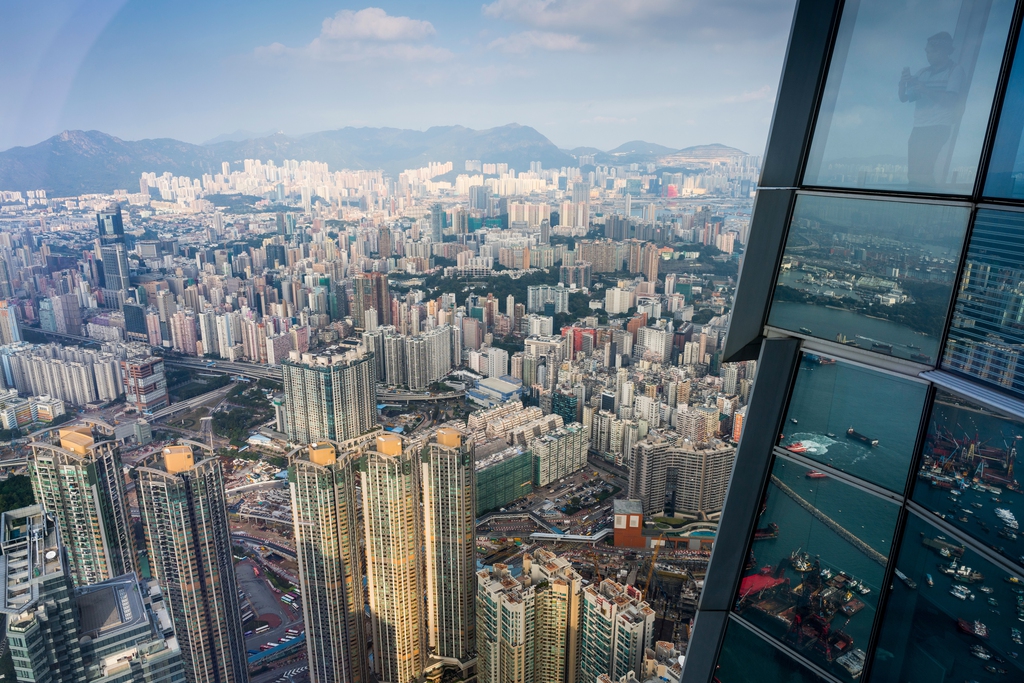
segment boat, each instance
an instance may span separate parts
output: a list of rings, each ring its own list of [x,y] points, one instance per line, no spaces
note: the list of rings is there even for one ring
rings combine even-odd
[[[953,596],[960,600],[966,600],[971,593],[969,589],[961,585],[955,585],[950,589],[949,594]]]
[[[995,598],[991,597],[990,596],[987,600],[988,604],[993,607],[997,607],[998,606],[998,602]]]
[[[1020,645],[1024,644],[1024,638],[1022,638],[1022,634],[1020,629],[1011,627],[1011,640],[1016,644]]]
[[[992,594],[994,591],[994,589],[990,587],[986,586],[981,586],[977,589],[981,592],[987,594]]]
[[[862,584],[858,590],[858,592],[862,595],[867,595],[871,592],[871,588],[863,584]]]
[[[929,587],[933,587],[934,586],[934,582],[932,577],[931,574],[926,574],[926,583]]]
[[[813,334],[812,330],[806,327],[800,327],[799,330],[802,333],[810,335]]]
[[[873,342],[871,346],[872,349],[888,353],[891,353],[893,348],[891,344],[886,343],[882,342]]]
[[[789,451],[798,454],[803,453],[809,450],[809,447],[801,443],[803,442],[796,442],[786,446],[784,448]]]
[[[871,447],[875,447],[879,444],[878,440],[861,434],[855,431],[853,427],[852,427],[847,430],[847,437],[854,440],[859,441]]]
[[[954,580],[963,583],[974,583],[985,580],[983,574],[965,565],[961,565],[956,568],[952,575]]]
[[[932,358],[928,355],[920,353],[915,353],[910,356],[911,360],[923,363],[931,363]]]
[[[896,576],[906,584],[910,588],[913,590],[918,587],[916,582],[897,568],[895,571]]]
[[[987,649],[980,645],[976,644],[971,647],[971,654],[976,657],[984,661],[991,659],[991,653]]]
[[[857,648],[842,655],[836,659],[836,662],[845,669],[852,679],[856,680],[862,675],[866,657],[866,652]]]
[[[1006,669],[998,668],[992,665],[987,665],[983,668],[988,672],[1002,675],[1007,673]]]
[[[830,438],[835,438],[836,434],[834,433],[829,432],[825,434],[827,435],[826,436]]]
[[[906,344],[905,346],[910,349],[920,350],[921,347],[917,345],[913,344]]]
[[[779,529],[778,525],[774,523],[770,523],[766,526],[755,530],[754,539],[756,541],[773,539],[777,537]]]
[[[827,478],[827,474],[819,471],[813,470],[808,470],[805,476],[811,479],[820,479]]]
[[[790,555],[790,562],[793,570],[799,573],[805,573],[810,571],[815,567],[811,561],[809,553],[797,549]]]
[[[987,639],[989,636],[989,631],[986,625],[977,620],[972,622],[964,619],[958,619],[957,622],[958,629],[965,634],[977,636],[977,637]]]
[[[823,580],[826,581],[830,580],[833,576],[832,570],[826,567],[820,570],[820,574]]]
[[[794,424],[798,424],[798,420],[795,418],[791,418],[790,421]]]

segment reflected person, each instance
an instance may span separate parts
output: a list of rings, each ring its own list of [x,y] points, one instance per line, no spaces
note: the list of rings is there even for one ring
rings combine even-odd
[[[941,150],[949,139],[954,125],[959,117],[958,111],[963,87],[966,79],[963,69],[951,58],[954,50],[952,36],[947,32],[940,32],[927,39],[925,54],[929,65],[912,75],[909,67],[904,67],[899,84],[899,97],[901,102],[915,102],[914,125],[908,143],[908,179],[910,186],[932,187],[936,185],[936,166]]]

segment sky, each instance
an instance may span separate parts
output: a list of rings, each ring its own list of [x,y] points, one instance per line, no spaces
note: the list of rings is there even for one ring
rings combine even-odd
[[[676,147],[718,142],[760,155],[766,142],[795,0],[514,0],[422,2],[280,2],[245,0],[156,2],[141,0],[0,0],[0,145],[0,149],[35,144],[66,129],[100,130],[124,139],[169,137],[197,144],[237,130],[295,135],[350,126],[386,126],[417,129],[456,124],[478,129],[515,123],[534,127],[561,148],[591,146],[606,150],[635,139]]]

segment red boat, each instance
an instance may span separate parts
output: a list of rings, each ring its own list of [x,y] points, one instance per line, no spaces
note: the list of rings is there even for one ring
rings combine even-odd
[[[979,621],[970,622],[962,618],[957,620],[957,625],[959,630],[964,633],[986,639],[989,637],[989,631],[986,625]]]
[[[813,470],[811,470],[806,473],[805,477],[812,479],[820,479],[827,478],[828,475],[825,473]]]
[[[809,448],[801,443],[803,442],[795,442],[795,443],[785,446],[785,449],[797,454],[806,452]]]

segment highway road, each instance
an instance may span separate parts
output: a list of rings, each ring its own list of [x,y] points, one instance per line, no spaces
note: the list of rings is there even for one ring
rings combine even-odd
[[[153,412],[151,415],[144,417],[151,422],[162,419],[183,411],[193,409],[215,398],[219,398],[223,399],[234,386],[234,384],[229,384],[225,386],[199,395],[187,400],[174,403],[166,407]]]

